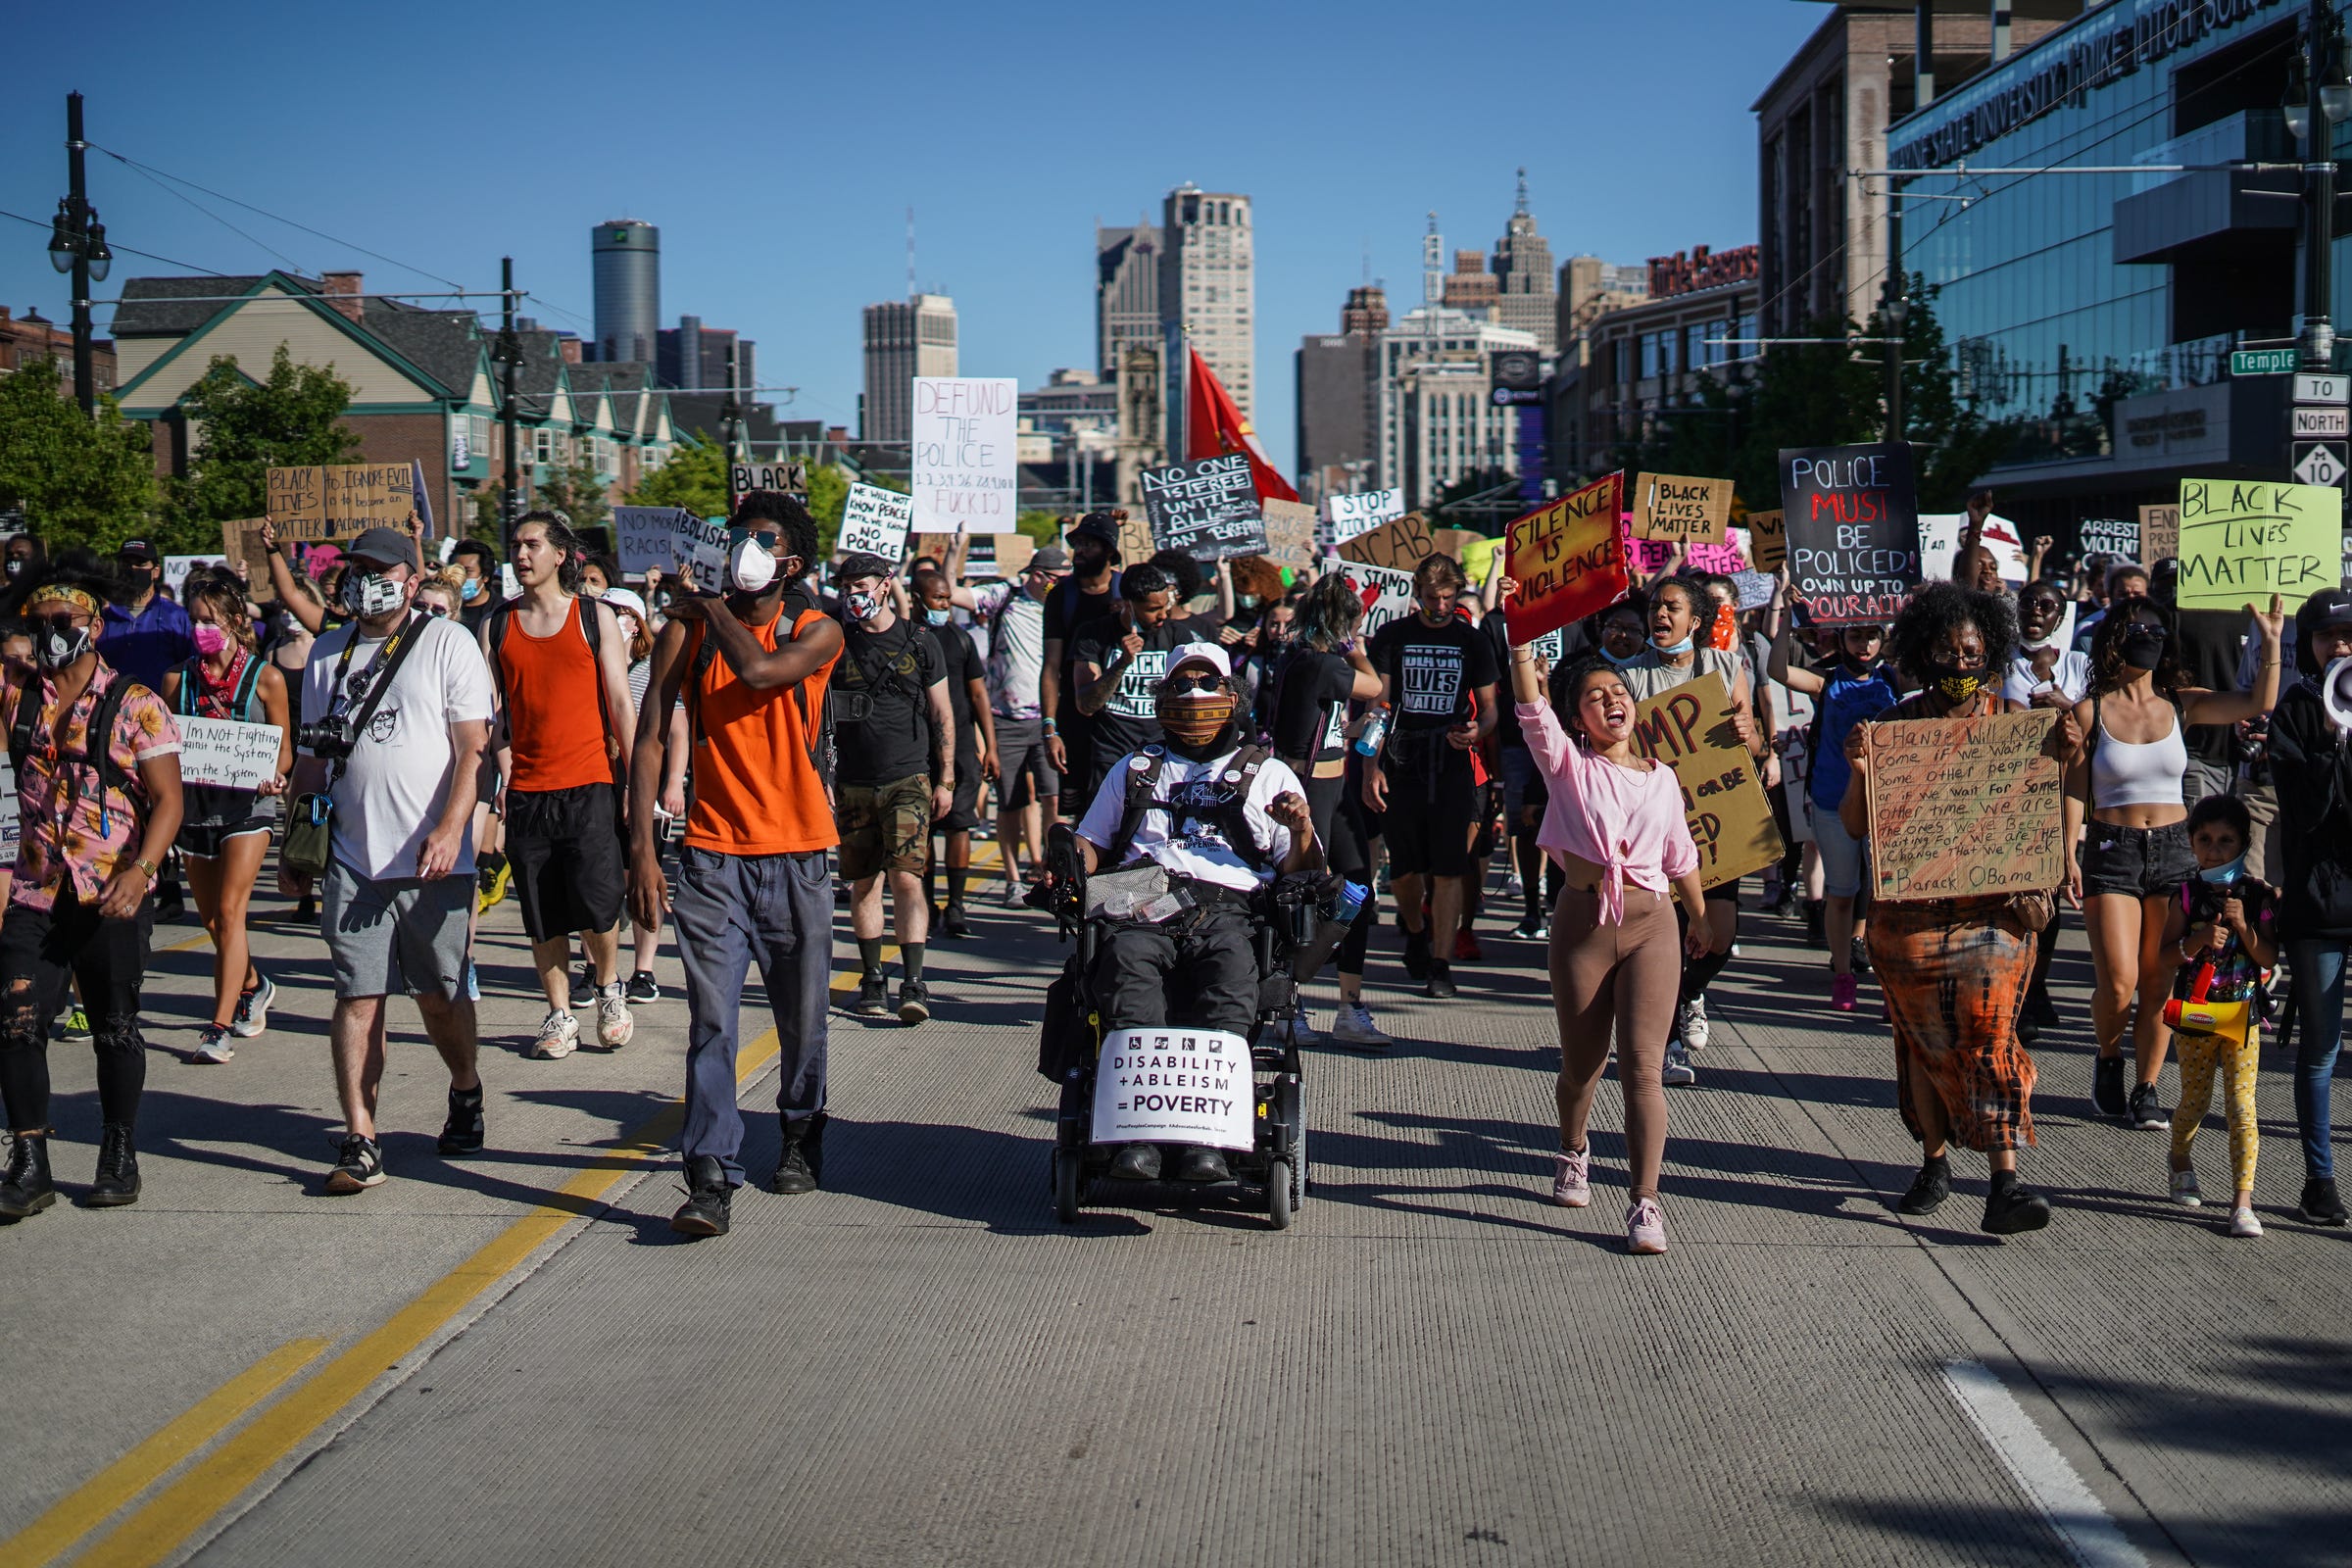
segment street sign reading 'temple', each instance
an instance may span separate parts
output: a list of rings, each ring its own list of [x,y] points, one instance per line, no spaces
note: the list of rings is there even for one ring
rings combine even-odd
[[[2241,376],[2292,373],[2297,368],[2298,351],[2291,347],[2276,349],[2234,350],[2230,357],[2230,375]]]

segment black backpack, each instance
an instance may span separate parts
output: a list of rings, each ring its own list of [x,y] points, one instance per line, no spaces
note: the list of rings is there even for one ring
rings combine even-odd
[[[133,781],[121,770],[112,758],[111,738],[119,712],[130,692],[145,690],[127,675],[119,674],[115,683],[100,698],[83,735],[83,753],[73,759],[58,750],[58,760],[77,760],[92,768],[98,781],[102,816],[109,788],[129,796]],[[38,686],[29,686],[21,692],[7,743],[13,778],[20,795],[41,710]],[[88,749],[92,735],[100,739],[94,757]],[[71,707],[59,716],[61,725],[71,714]],[[51,746],[57,747],[54,732]]]
[[[806,680],[795,686],[792,694],[803,724],[809,760],[829,798],[834,794],[837,754],[830,683],[812,710]],[[699,644],[684,690],[691,723],[698,743],[703,733],[699,710],[700,688],[718,658],[719,650],[706,628],[697,627]],[[793,609],[792,596],[788,595],[780,614],[791,614],[792,622],[787,642],[798,641],[802,612]]]
[[[1272,754],[1266,747],[1250,744],[1238,749],[1219,772],[1218,781],[1226,786],[1223,799],[1205,810],[1188,813],[1216,820],[1236,854],[1254,870],[1264,870],[1267,861],[1257,848],[1247,818],[1248,799],[1257,776]],[[1173,816],[1174,808],[1154,799],[1156,786],[1169,757],[1164,747],[1154,744],[1138,752],[1128,760],[1120,825],[1100,863],[1107,871],[1123,864],[1146,813],[1153,809],[1169,810]]]
[[[608,697],[601,658],[601,615],[589,607],[597,603],[590,595],[575,596],[580,608],[577,619],[594,668],[598,697],[598,720],[601,729],[607,725]],[[509,705],[503,670],[503,651],[517,601],[506,600],[491,611],[487,622],[490,671],[497,689],[502,713]],[[617,749],[614,738],[608,733],[608,751],[617,761]]]

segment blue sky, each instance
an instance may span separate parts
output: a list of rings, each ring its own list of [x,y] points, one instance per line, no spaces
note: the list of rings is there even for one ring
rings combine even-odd
[[[0,99],[0,207],[44,226],[0,220],[0,303],[65,319],[68,291],[45,258],[46,220],[64,190],[63,95],[84,91],[92,143],[325,233],[330,241],[93,154],[90,184],[112,241],[216,271],[364,269],[369,289],[496,288],[499,256],[511,253],[542,321],[589,333],[589,228],[613,216],[642,217],[662,229],[664,323],[689,311],[757,339],[761,380],[800,387],[791,414],[853,424],[860,379],[858,308],[905,291],[906,208],[916,209],[918,281],[956,297],[963,373],[1014,375],[1024,387],[1094,359],[1092,223],[1128,223],[1184,179],[1255,198],[1260,432],[1286,468],[1293,445],[1291,354],[1301,335],[1335,330],[1344,294],[1370,268],[1397,303],[1416,303],[1424,216],[1434,208],[1448,246],[1491,248],[1511,209],[1515,167],[1528,167],[1534,211],[1556,258],[1585,251],[1627,263],[1703,243],[1722,249],[1756,237],[1753,99],[1828,10],[1805,0],[1564,0],[1516,8],[1352,5],[628,5],[603,0],[489,11],[134,1],[101,7],[28,6],[11,21],[11,91]],[[119,252],[114,277],[181,270]]]

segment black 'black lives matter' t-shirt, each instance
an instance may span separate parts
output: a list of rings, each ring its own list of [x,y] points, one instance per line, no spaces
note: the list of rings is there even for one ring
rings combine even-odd
[[[1402,617],[1378,630],[1371,643],[1370,656],[1374,669],[1390,681],[1394,703],[1391,721],[1396,733],[1417,736],[1446,728],[1471,716],[1473,689],[1497,683],[1499,669],[1490,641],[1480,630],[1456,616],[1434,628],[1416,614]]]
[[[1120,756],[1159,741],[1162,735],[1156,716],[1157,692],[1171,650],[1198,639],[1189,625],[1169,621],[1142,633],[1144,649],[1120,670],[1116,688],[1090,719],[1097,772],[1102,772]],[[1079,630],[1075,643],[1074,666],[1092,665],[1106,672],[1122,653],[1121,644],[1128,628],[1116,613],[1099,617]]]
[[[1275,752],[1285,760],[1303,760],[1307,765],[1303,777],[1337,776],[1344,768],[1348,710],[1356,670],[1343,655],[1300,648],[1286,652],[1276,673],[1277,699],[1270,726]]]

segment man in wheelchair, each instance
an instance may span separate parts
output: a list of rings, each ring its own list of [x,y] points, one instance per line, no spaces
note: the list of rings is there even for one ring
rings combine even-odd
[[[1276,877],[1321,865],[1307,803],[1295,773],[1263,748],[1250,744],[1224,648],[1196,641],[1171,651],[1155,703],[1164,742],[1130,754],[1114,763],[1076,831],[1091,905],[1106,913],[1090,981],[1104,1031],[1168,1026],[1171,994],[1191,998],[1185,1024],[1247,1037],[1257,1011],[1259,987],[1252,928],[1252,902]],[[1177,1181],[1213,1182],[1231,1178],[1225,1155],[1211,1147],[1173,1147],[1166,1175]],[[1151,1182],[1162,1176],[1162,1149],[1148,1143],[1123,1145],[1107,1171],[1113,1177]]]

